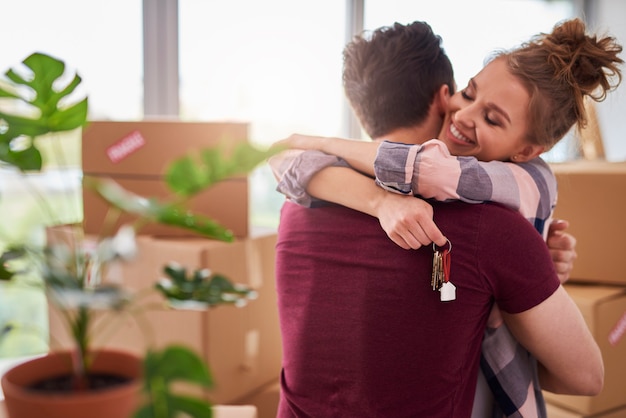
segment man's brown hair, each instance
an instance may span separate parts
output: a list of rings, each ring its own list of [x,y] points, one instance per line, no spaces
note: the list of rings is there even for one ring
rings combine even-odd
[[[451,63],[441,45],[441,38],[433,33],[432,28],[425,22],[417,21],[407,25],[396,23],[392,26],[387,26],[356,36],[344,49],[343,81],[345,93],[355,113],[370,138],[379,138],[399,128],[416,126],[424,121],[436,93],[443,84],[449,85],[450,93],[454,92],[454,77]]]

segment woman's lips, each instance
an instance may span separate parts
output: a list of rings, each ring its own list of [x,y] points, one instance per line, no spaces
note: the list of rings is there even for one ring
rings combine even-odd
[[[453,123],[450,123],[449,131],[451,138],[452,139],[462,144],[469,145],[474,145],[474,142],[467,137],[463,135]]]

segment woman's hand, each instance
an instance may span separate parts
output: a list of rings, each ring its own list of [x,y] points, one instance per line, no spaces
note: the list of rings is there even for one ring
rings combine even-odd
[[[573,267],[574,260],[578,257],[575,250],[576,242],[575,237],[564,231],[569,225],[568,221],[560,220],[553,220],[549,226],[547,242],[557,274],[561,282],[564,283],[568,280]]]
[[[425,245],[429,245],[433,242],[440,246],[446,245],[446,238],[433,221],[433,211],[432,206],[423,200],[412,196],[407,196],[386,192],[377,205],[376,214],[382,227],[392,241],[404,249],[417,249]]]

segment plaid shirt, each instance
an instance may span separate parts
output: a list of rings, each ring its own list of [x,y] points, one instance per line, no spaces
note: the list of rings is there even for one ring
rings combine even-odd
[[[382,141],[375,163],[376,183],[388,191],[438,200],[460,200],[471,203],[479,203],[490,201],[503,204],[519,212],[530,221],[545,239],[556,201],[556,180],[549,166],[540,157],[526,163],[482,162],[472,157],[453,157],[441,141],[432,139],[419,146]],[[480,366],[495,399],[493,418],[510,417],[546,417],[546,409],[538,379],[536,361],[513,337],[502,321],[498,310],[495,306],[489,318],[483,341]],[[269,163],[278,182],[277,190],[296,203],[309,207],[317,206],[320,202],[306,193],[306,187],[312,176],[321,169],[330,166],[349,166],[343,159],[316,151],[289,150],[271,158]]]
[[[544,237],[556,203],[556,180],[549,166],[541,159],[537,158],[525,163],[504,163],[500,161],[482,162],[473,157],[457,157],[450,154],[445,144],[438,140],[431,140],[421,145],[408,145],[384,141],[379,148],[375,164],[376,182],[382,187],[395,193],[418,195],[424,198],[433,198],[440,201],[451,200],[460,200],[470,203],[480,203],[488,201],[500,203],[517,211],[527,218]]]

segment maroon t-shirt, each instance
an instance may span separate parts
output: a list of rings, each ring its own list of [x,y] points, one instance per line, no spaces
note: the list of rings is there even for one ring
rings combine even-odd
[[[459,202],[433,203],[436,223],[452,243],[450,279],[456,287],[456,301],[440,302],[439,293],[432,290],[431,281],[433,251],[431,246],[416,250],[403,250],[388,238],[375,218],[338,206],[309,209],[287,202],[282,209],[276,253],[277,285],[283,346],[282,389],[278,417],[346,417],[470,417],[477,378],[480,346],[490,308],[495,300],[503,311],[515,313],[531,308],[550,296],[559,285],[545,242],[521,215],[496,204],[471,205]]]

